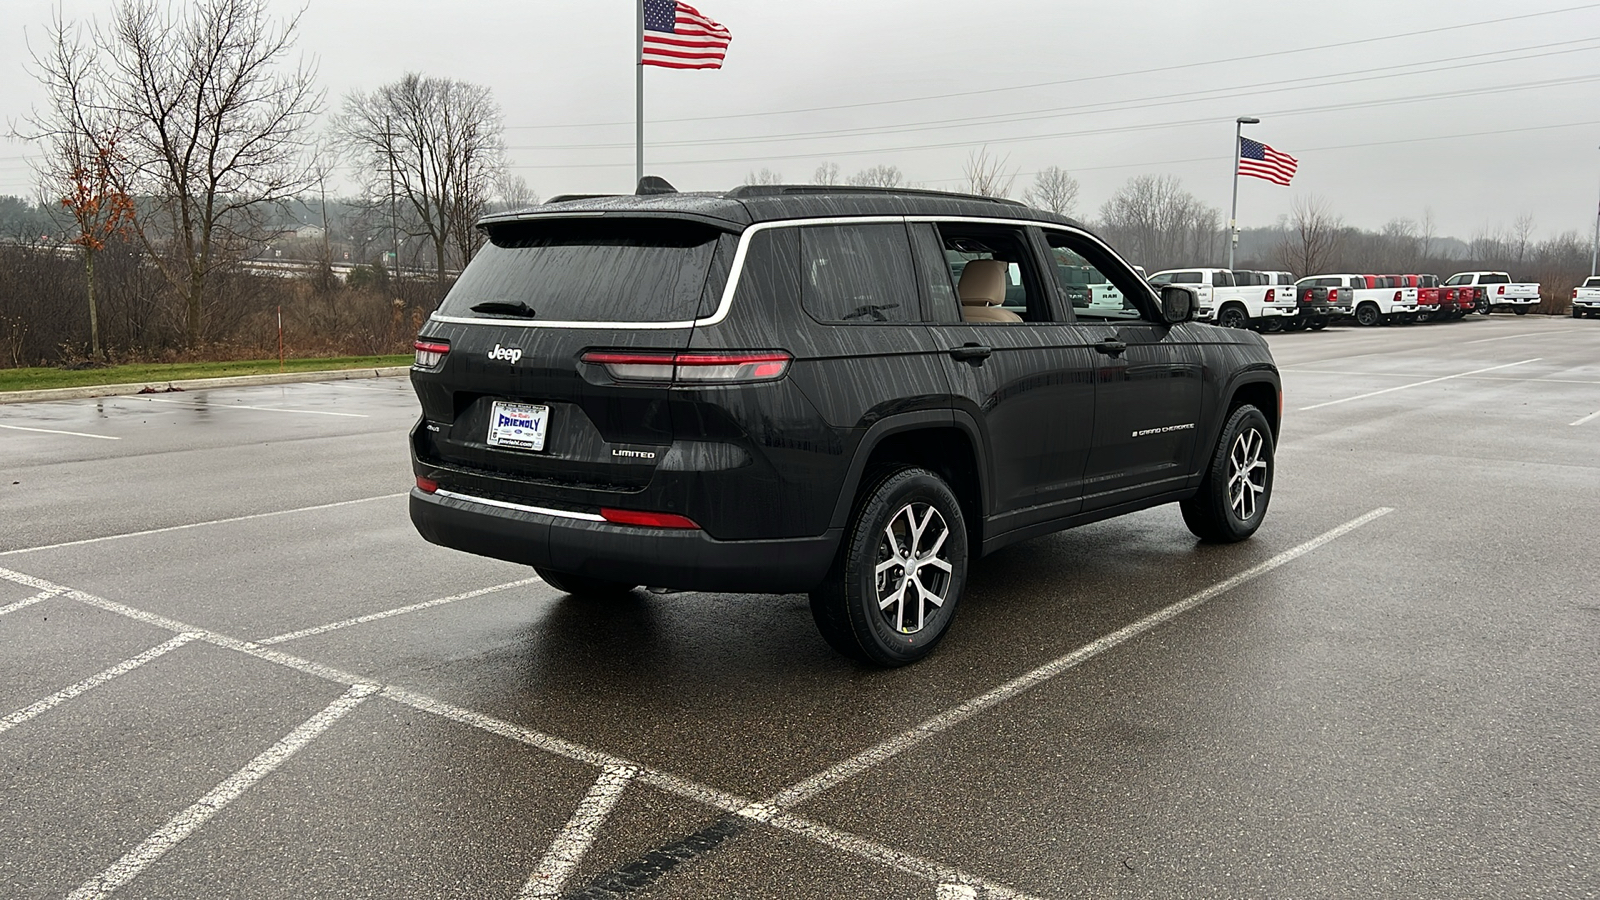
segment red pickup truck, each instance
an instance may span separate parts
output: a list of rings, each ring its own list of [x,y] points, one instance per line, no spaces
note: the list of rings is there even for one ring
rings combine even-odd
[[[1417,289],[1417,307],[1414,321],[1421,322],[1430,321],[1438,315],[1441,300],[1438,280],[1435,276],[1410,274],[1406,275],[1383,276],[1397,286]]]

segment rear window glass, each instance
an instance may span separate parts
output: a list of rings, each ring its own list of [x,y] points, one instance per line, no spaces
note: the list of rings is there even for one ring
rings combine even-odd
[[[1479,284],[1501,284],[1510,282],[1509,276],[1502,274],[1492,274],[1482,275],[1479,280]]]
[[[439,309],[441,315],[487,318],[522,318],[537,321],[651,322],[694,320],[721,231],[707,225],[671,219],[553,219],[500,225],[491,230],[490,240],[465,270]],[[484,303],[521,304],[532,310],[531,315],[471,309]]]

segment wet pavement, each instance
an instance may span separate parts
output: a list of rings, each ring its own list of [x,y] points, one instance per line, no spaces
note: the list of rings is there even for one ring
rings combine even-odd
[[[1015,545],[975,564],[959,621],[932,658],[899,671],[871,671],[835,656],[815,632],[804,597],[647,593],[614,603],[569,599],[516,566],[447,551],[421,541],[406,518],[406,433],[418,411],[404,378],[0,406],[0,895],[8,897],[929,897],[1596,897],[1600,886],[1600,322],[1497,316],[1443,324],[1271,335],[1287,389],[1275,495],[1263,530],[1240,546],[1198,546],[1171,506]]]

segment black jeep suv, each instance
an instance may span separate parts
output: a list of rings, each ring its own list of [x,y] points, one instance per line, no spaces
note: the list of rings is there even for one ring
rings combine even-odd
[[[412,378],[423,412],[411,436],[416,483],[410,517],[429,542],[531,566],[554,588],[580,595],[614,594],[640,586],[731,592],[809,592],[816,622],[833,648],[868,663],[897,666],[925,656],[950,627],[972,559],[1018,540],[1174,501],[1189,527],[1206,541],[1242,541],[1259,527],[1270,497],[1281,403],[1278,371],[1259,335],[1193,323],[1193,293],[1179,285],[1157,294],[1107,245],[1071,220],[1012,202],[931,192],[824,187],[743,187],[725,194],[679,193],[649,178],[636,196],[568,198],[480,222],[489,239],[421,332]]]

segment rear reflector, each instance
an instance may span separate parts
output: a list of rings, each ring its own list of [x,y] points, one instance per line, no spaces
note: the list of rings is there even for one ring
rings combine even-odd
[[[416,484],[419,489],[426,493],[435,493],[439,486],[437,482],[433,480],[418,476],[416,479]]]
[[[670,513],[648,512],[607,508],[601,508],[600,513],[602,518],[611,523],[638,526],[677,529],[699,529],[698,525],[686,517]]]
[[[415,359],[415,366],[422,368],[434,368],[440,365],[451,347],[447,342],[431,339],[424,340],[420,338],[414,341]]]
[[[580,357],[583,363],[604,366],[611,377],[619,381],[644,381],[670,383],[737,383],[775,380],[784,376],[793,357],[782,351],[744,352],[687,352],[587,351]]]

